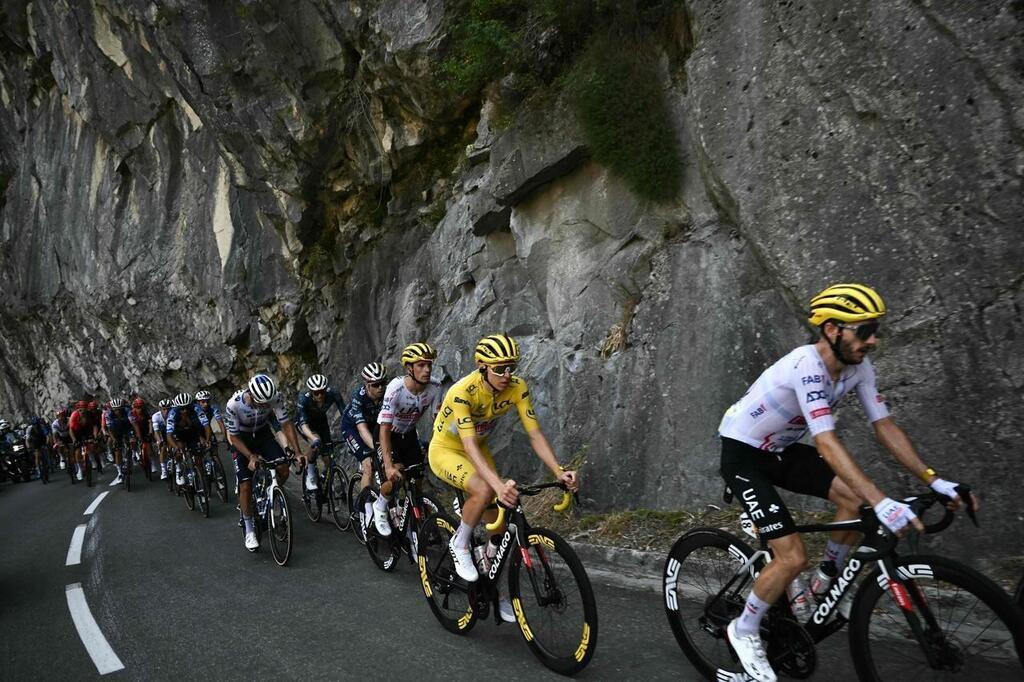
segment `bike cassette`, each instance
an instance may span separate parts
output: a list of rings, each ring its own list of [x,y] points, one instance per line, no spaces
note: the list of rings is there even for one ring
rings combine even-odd
[[[769,629],[770,633],[767,639],[767,656],[775,670],[789,677],[797,679],[805,679],[810,677],[816,669],[816,654],[815,643],[811,636],[800,624],[789,618],[772,618]]]

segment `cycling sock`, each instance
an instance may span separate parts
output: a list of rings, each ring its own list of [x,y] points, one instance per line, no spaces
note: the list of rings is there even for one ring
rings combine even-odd
[[[463,549],[469,549],[473,527],[462,521],[453,537],[453,546]]]
[[[758,598],[752,590],[747,599],[743,612],[736,621],[736,625],[735,630],[737,635],[742,636],[758,635],[760,622],[770,606],[770,604]]]
[[[382,512],[386,510],[388,505],[388,501],[387,498],[380,494],[374,502],[374,506],[377,510]]]
[[[832,540],[829,540],[826,548],[824,557],[825,561],[832,561],[837,568],[842,567],[843,562],[852,546],[837,543]]]
[[[307,465],[307,476],[311,478],[315,476],[316,472],[316,467],[314,463],[310,462]]]
[[[365,516],[367,519],[372,518],[373,512],[373,504],[369,501],[365,503]]]
[[[245,531],[247,534],[255,531],[253,517],[249,516],[248,517],[243,515],[243,520],[245,527]]]

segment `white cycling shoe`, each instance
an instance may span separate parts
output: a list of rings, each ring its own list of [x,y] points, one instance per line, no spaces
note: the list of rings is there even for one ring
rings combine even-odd
[[[381,510],[374,503],[373,508],[373,520],[377,533],[383,537],[387,537],[391,535],[391,527],[387,517],[388,515],[387,509]]]
[[[245,539],[244,543],[247,550],[251,552],[255,552],[259,547],[259,541],[257,538],[255,531],[245,534]]]
[[[506,597],[500,597],[499,602],[499,613],[502,620],[507,623],[511,623],[516,622],[516,618],[513,607],[510,602]]]
[[[449,551],[454,561],[456,572],[460,578],[467,582],[474,582],[478,580],[479,574],[473,560],[471,551],[467,548],[459,548],[454,545],[454,535],[449,544]]]
[[[305,478],[305,486],[307,491],[313,491],[317,490],[317,482],[315,474],[308,474]]]
[[[736,653],[746,673],[757,682],[777,682],[777,678],[767,658],[760,636],[756,634],[745,636],[737,635],[735,629],[736,621],[731,621],[727,627],[727,636],[729,641]]]
[[[84,477],[83,474],[81,467],[79,467],[76,474],[76,478],[78,481],[82,481]]]

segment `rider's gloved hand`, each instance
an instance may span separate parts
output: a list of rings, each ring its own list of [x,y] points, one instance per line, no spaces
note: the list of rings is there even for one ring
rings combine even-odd
[[[929,485],[931,489],[940,494],[952,499],[956,499],[960,496],[956,489],[958,483],[949,481],[941,478],[935,477]]]
[[[874,510],[881,523],[890,531],[895,534],[899,534],[908,525],[915,522],[917,518],[909,505],[899,502],[887,497],[874,506]],[[919,521],[914,525],[920,525]]]
[[[311,441],[311,446],[310,444],[311,449],[315,449],[314,450],[319,448],[321,444],[321,440],[318,438]]]

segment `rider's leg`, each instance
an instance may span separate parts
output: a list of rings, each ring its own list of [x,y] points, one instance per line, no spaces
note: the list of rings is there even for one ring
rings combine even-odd
[[[371,457],[375,455],[370,453],[362,459],[360,467],[361,469],[361,483],[360,490],[364,489],[371,484],[370,483],[372,474],[372,462]]]

